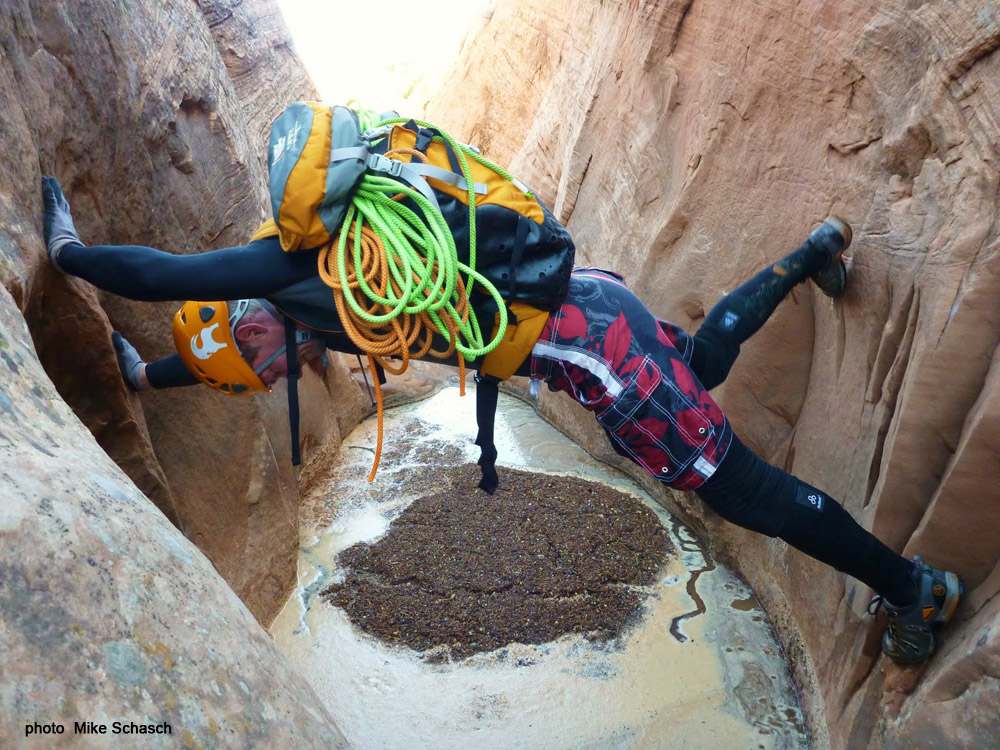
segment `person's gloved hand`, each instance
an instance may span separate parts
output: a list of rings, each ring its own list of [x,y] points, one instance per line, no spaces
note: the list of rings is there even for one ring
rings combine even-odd
[[[64,246],[70,243],[81,243],[75,228],[69,204],[62,191],[58,181],[55,177],[43,176],[42,181],[42,190],[44,206],[44,234],[51,261],[58,270],[63,271],[58,262],[58,254]]]
[[[115,349],[117,361],[124,380],[133,391],[145,391],[149,386],[144,377],[144,367],[145,363],[141,358],[135,348],[118,332],[114,331],[112,335],[112,341]]]

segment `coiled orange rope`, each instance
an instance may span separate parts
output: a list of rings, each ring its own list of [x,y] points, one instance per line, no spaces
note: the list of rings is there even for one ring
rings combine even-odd
[[[376,370],[376,365],[393,374],[401,374],[406,371],[411,358],[416,359],[429,355],[438,359],[447,359],[455,354],[459,326],[449,315],[440,317],[450,335],[443,349],[432,349],[436,327],[428,311],[416,313],[403,312],[381,324],[374,324],[360,317],[344,297],[349,293],[365,313],[375,316],[384,315],[391,309],[388,305],[370,299],[361,286],[359,275],[366,281],[368,287],[384,298],[391,287],[397,299],[402,293],[400,281],[390,273],[385,243],[368,224],[361,227],[360,249],[361,267],[356,268],[353,257],[348,264],[347,288],[341,284],[332,242],[321,250],[318,261],[319,275],[333,291],[335,305],[348,337],[356,346],[367,354],[376,389],[378,421],[378,437],[374,462],[368,481],[373,481],[379,465],[383,440],[383,398]],[[469,302],[464,283],[460,276],[457,281],[457,300],[455,308],[463,324],[469,321]],[[458,353],[461,395],[465,394],[465,357]],[[355,242],[355,228],[351,227],[347,239],[348,243]],[[420,281],[417,269],[412,269],[414,283]],[[436,264],[431,270],[432,275],[437,270]]]

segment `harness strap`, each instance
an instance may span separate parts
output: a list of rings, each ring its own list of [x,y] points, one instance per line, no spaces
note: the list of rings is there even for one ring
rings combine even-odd
[[[463,176],[446,169],[432,165],[419,162],[411,162],[412,167],[412,171],[425,177],[437,180],[454,186],[460,190],[466,191],[468,183]],[[487,186],[482,183],[474,183],[474,193],[481,195],[486,195],[488,191]]]
[[[371,154],[367,161],[367,168],[374,172],[381,172],[404,181],[424,196],[430,203],[434,210],[440,212],[438,201],[432,190],[420,172],[416,170],[416,165],[388,158],[380,154]]]
[[[371,170],[378,172],[384,172],[403,179],[431,200],[430,196],[423,186],[414,181],[415,177],[431,178],[451,185],[466,192],[468,184],[466,180],[462,175],[440,167],[420,162],[404,162],[386,157],[380,154],[373,154],[368,158],[367,165]],[[488,189],[484,183],[474,183],[474,193],[481,195],[487,195]],[[340,151],[353,151],[353,149],[340,149]]]
[[[331,149],[329,163],[332,164],[336,162],[351,159],[358,159],[364,161],[367,157],[370,150],[368,146],[354,146],[350,147],[344,147]]]
[[[481,456],[478,463],[481,468],[482,478],[477,486],[491,496],[495,491],[499,483],[495,465],[497,454],[494,440],[496,412],[500,380],[494,376],[475,374],[476,386],[476,409],[478,432],[475,442],[481,449]]]

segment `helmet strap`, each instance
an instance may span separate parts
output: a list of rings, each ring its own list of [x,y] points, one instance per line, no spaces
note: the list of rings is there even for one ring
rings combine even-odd
[[[259,302],[275,320],[284,324],[286,333],[286,343],[280,346],[260,365],[253,370],[258,376],[278,358],[288,350],[289,341],[293,338],[289,331],[289,322],[294,333],[294,342],[296,346],[313,339],[313,332],[309,330],[295,329],[293,320],[282,314],[271,302],[259,297]]]
[[[255,372],[258,376],[279,357],[288,350],[288,339],[286,336],[286,343],[278,347],[274,353],[263,363],[255,368]],[[306,342],[313,338],[313,332],[307,330],[295,329],[292,337],[296,346]],[[285,319],[287,324],[289,319]]]
[[[262,298],[258,298],[258,301],[261,305],[266,310],[279,322],[284,320],[284,316],[280,313],[274,305],[268,301]]]
[[[286,344],[283,344],[278,347],[272,355],[260,365],[254,369],[255,372],[258,376],[274,362],[279,357],[285,352],[287,348]]]

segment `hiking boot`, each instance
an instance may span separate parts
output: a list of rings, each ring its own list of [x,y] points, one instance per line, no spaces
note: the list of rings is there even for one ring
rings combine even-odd
[[[72,243],[82,244],[76,231],[69,205],[62,191],[58,181],[53,177],[42,177],[44,212],[44,234],[51,262],[59,270],[64,272],[57,261],[59,253],[65,245]]]
[[[936,649],[936,632],[945,623],[951,620],[964,592],[964,581],[954,573],[935,569],[923,563],[918,555],[914,560],[914,581],[917,588],[917,600],[906,607],[897,607],[883,597],[875,597],[868,610],[875,615],[880,607],[884,606],[889,616],[889,627],[882,639],[882,651],[898,664],[913,664],[926,660]]]
[[[846,266],[842,258],[843,252],[850,246],[852,239],[852,231],[850,225],[843,219],[830,215],[822,225],[811,233],[807,242],[819,247],[828,253],[830,259],[825,267],[810,277],[824,294],[832,298],[839,297],[845,289],[847,278]]]

